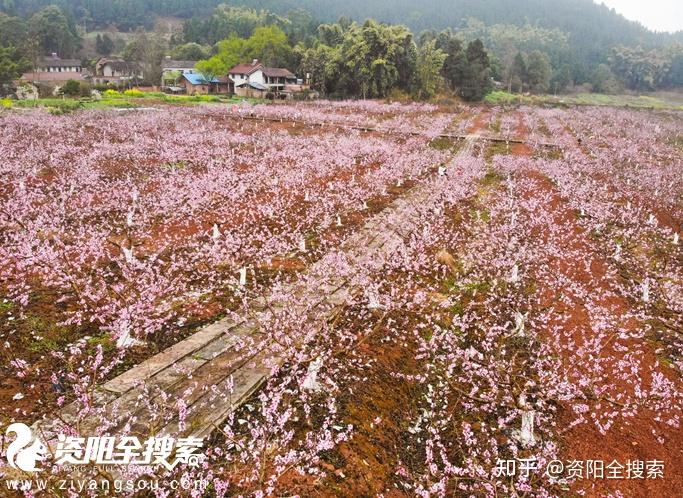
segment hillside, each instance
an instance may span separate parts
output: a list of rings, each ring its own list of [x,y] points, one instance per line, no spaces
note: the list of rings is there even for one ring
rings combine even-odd
[[[468,17],[474,17],[488,24],[506,24],[523,25],[530,24],[548,28],[557,28],[570,33],[579,41],[585,37],[602,40],[609,45],[617,43],[650,45],[670,42],[675,39],[683,41],[683,33],[669,34],[654,33],[638,23],[629,20],[602,4],[598,5],[591,0],[521,0],[514,2],[514,9],[508,0],[349,0],[342,2],[335,0],[247,0],[234,3],[268,9],[279,13],[294,8],[303,8],[310,11],[321,20],[334,20],[343,15],[358,19],[369,17],[388,22],[406,24],[416,32],[431,28],[438,29],[462,26]]]
[[[429,29],[457,28],[464,25],[468,18],[476,18],[489,25],[494,24],[533,25],[546,28],[557,28],[570,34],[572,40],[580,46],[611,46],[617,44],[655,46],[683,40],[683,31],[673,34],[652,32],[638,23],[630,21],[603,5],[598,5],[589,0],[520,0],[515,2],[513,9],[507,0],[276,0],[238,0],[226,2],[219,0],[141,0],[134,2],[126,0],[2,0],[0,10],[12,14],[27,15],[47,5],[55,4],[70,12],[77,22],[101,26],[113,23],[126,30],[153,22],[150,13],[185,18],[208,15],[217,4],[226,3],[266,9],[276,13],[284,13],[299,8],[307,10],[320,21],[332,21],[344,16],[361,21],[369,17],[385,22],[406,24],[416,33]]]
[[[603,60],[606,50],[616,45],[637,46],[652,48],[683,41],[683,30],[676,33],[655,33],[636,22],[630,21],[603,4],[598,5],[591,0],[517,0],[513,9],[509,0],[347,0],[343,2],[336,0],[242,0],[235,4],[267,9],[277,13],[283,13],[295,8],[304,8],[323,21],[333,21],[343,15],[359,21],[369,18],[391,23],[407,24],[416,34],[429,29],[461,28],[465,26],[472,17],[488,25],[500,25],[531,26],[562,31],[568,34],[568,43],[577,58],[590,66]]]

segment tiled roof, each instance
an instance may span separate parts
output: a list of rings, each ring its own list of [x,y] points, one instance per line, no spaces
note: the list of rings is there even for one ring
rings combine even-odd
[[[163,59],[161,64],[162,69],[175,69],[194,68],[198,61],[186,61],[167,59]]]
[[[57,56],[44,56],[46,57],[41,57],[38,63],[38,67],[81,67],[81,61],[77,59],[62,59]]]
[[[111,60],[104,63],[110,65],[113,70],[121,72],[132,72],[135,70],[135,66],[131,63],[121,60]]]
[[[283,77],[289,79],[294,79],[297,77],[291,72],[285,68],[273,68],[263,67],[263,75],[270,77]]]
[[[199,85],[208,84],[209,82],[205,77],[200,74],[194,73],[189,74],[184,74],[183,77],[189,81],[193,85]],[[216,78],[212,78],[211,83],[217,83],[220,81]]]
[[[248,63],[238,64],[232,68],[227,72],[230,74],[250,74],[254,72],[259,69],[263,69],[263,65],[258,62],[254,64],[255,63]]]
[[[238,88],[247,87],[247,86],[257,90],[264,91],[268,90],[269,89],[265,86],[257,82],[246,82],[239,85],[237,86]]]
[[[45,72],[37,71],[35,72],[27,72],[22,75],[21,79],[25,81],[50,83],[51,82],[65,82],[69,80],[84,81],[84,73],[78,72]]]

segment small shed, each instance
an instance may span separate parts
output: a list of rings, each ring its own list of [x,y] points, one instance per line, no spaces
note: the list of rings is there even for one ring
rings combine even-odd
[[[268,88],[262,84],[255,82],[250,82],[248,81],[235,86],[235,94],[242,97],[259,98],[264,98],[266,93],[268,92]]]
[[[188,95],[203,94],[207,94],[212,93],[212,89],[219,83],[218,79],[214,78],[210,81],[200,74],[194,73],[187,73],[182,75],[180,86],[184,87],[185,91]]]
[[[224,76],[216,78],[217,82],[215,85],[216,93],[223,94],[230,94],[234,93],[235,88],[234,81],[228,76]]]

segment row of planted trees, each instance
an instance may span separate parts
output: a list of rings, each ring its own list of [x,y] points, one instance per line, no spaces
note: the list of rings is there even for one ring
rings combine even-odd
[[[491,86],[491,76],[488,56],[481,41],[475,40],[466,46],[449,32],[418,44],[410,30],[403,25],[388,25],[369,20],[362,24],[342,21],[336,23],[319,25],[316,38],[292,46],[285,32],[275,25],[257,27],[247,39],[235,35],[216,44],[216,54],[198,63],[198,68],[207,75],[226,74],[233,65],[246,60],[257,59],[267,65],[290,67],[307,80],[313,88],[327,96],[371,98],[388,96],[395,90],[423,100],[432,97],[443,87],[448,87],[467,100],[481,100]]]

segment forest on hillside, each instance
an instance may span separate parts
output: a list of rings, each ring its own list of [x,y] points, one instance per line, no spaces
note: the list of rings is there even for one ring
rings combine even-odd
[[[683,31],[673,34],[652,32],[638,23],[626,19],[604,5],[599,5],[590,0],[518,0],[512,9],[508,0],[348,0],[209,0],[0,0],[0,11],[13,15],[27,16],[49,5],[57,5],[80,23],[86,23],[96,27],[115,25],[122,29],[133,29],[140,26],[151,27],[154,15],[185,18],[207,16],[220,4],[248,7],[283,14],[298,9],[304,9],[321,21],[334,21],[341,17],[348,17],[361,22],[367,18],[394,24],[405,24],[415,33],[430,29],[460,28],[464,26],[469,18],[477,18],[487,25],[508,24],[519,26],[531,25],[543,28],[556,28],[569,33],[576,42],[586,46],[623,44],[628,45],[659,46],[676,41],[683,42]]]
[[[228,63],[250,56],[268,59],[274,53],[281,54],[272,61],[302,74],[312,74],[314,87],[327,95],[362,96],[371,88],[369,95],[382,96],[393,88],[424,97],[437,91],[420,89],[420,80],[436,72],[451,88],[464,78],[468,45],[480,40],[486,53],[486,77],[509,91],[540,93],[559,92],[578,87],[608,94],[627,90],[644,91],[683,86],[683,33],[655,33],[589,0],[520,0],[512,10],[504,0],[426,0],[373,1],[245,0],[229,4],[214,0],[0,0],[0,80],[0,84],[7,83],[41,53],[56,52],[63,56],[79,56],[88,67],[98,55],[116,54],[143,64],[151,82],[158,81],[161,59],[165,54],[203,61],[203,68],[214,75],[225,70]],[[183,30],[162,34],[154,31],[155,16],[180,18]],[[386,79],[381,84],[368,86],[348,79],[348,70],[373,72],[372,78]],[[351,59],[360,42],[372,46],[375,35],[383,46],[370,49],[363,64]],[[250,39],[258,28],[269,28],[266,42],[273,46],[250,49]],[[84,35],[97,29],[96,54],[83,49]],[[112,38],[111,31],[136,33],[123,41]]]

